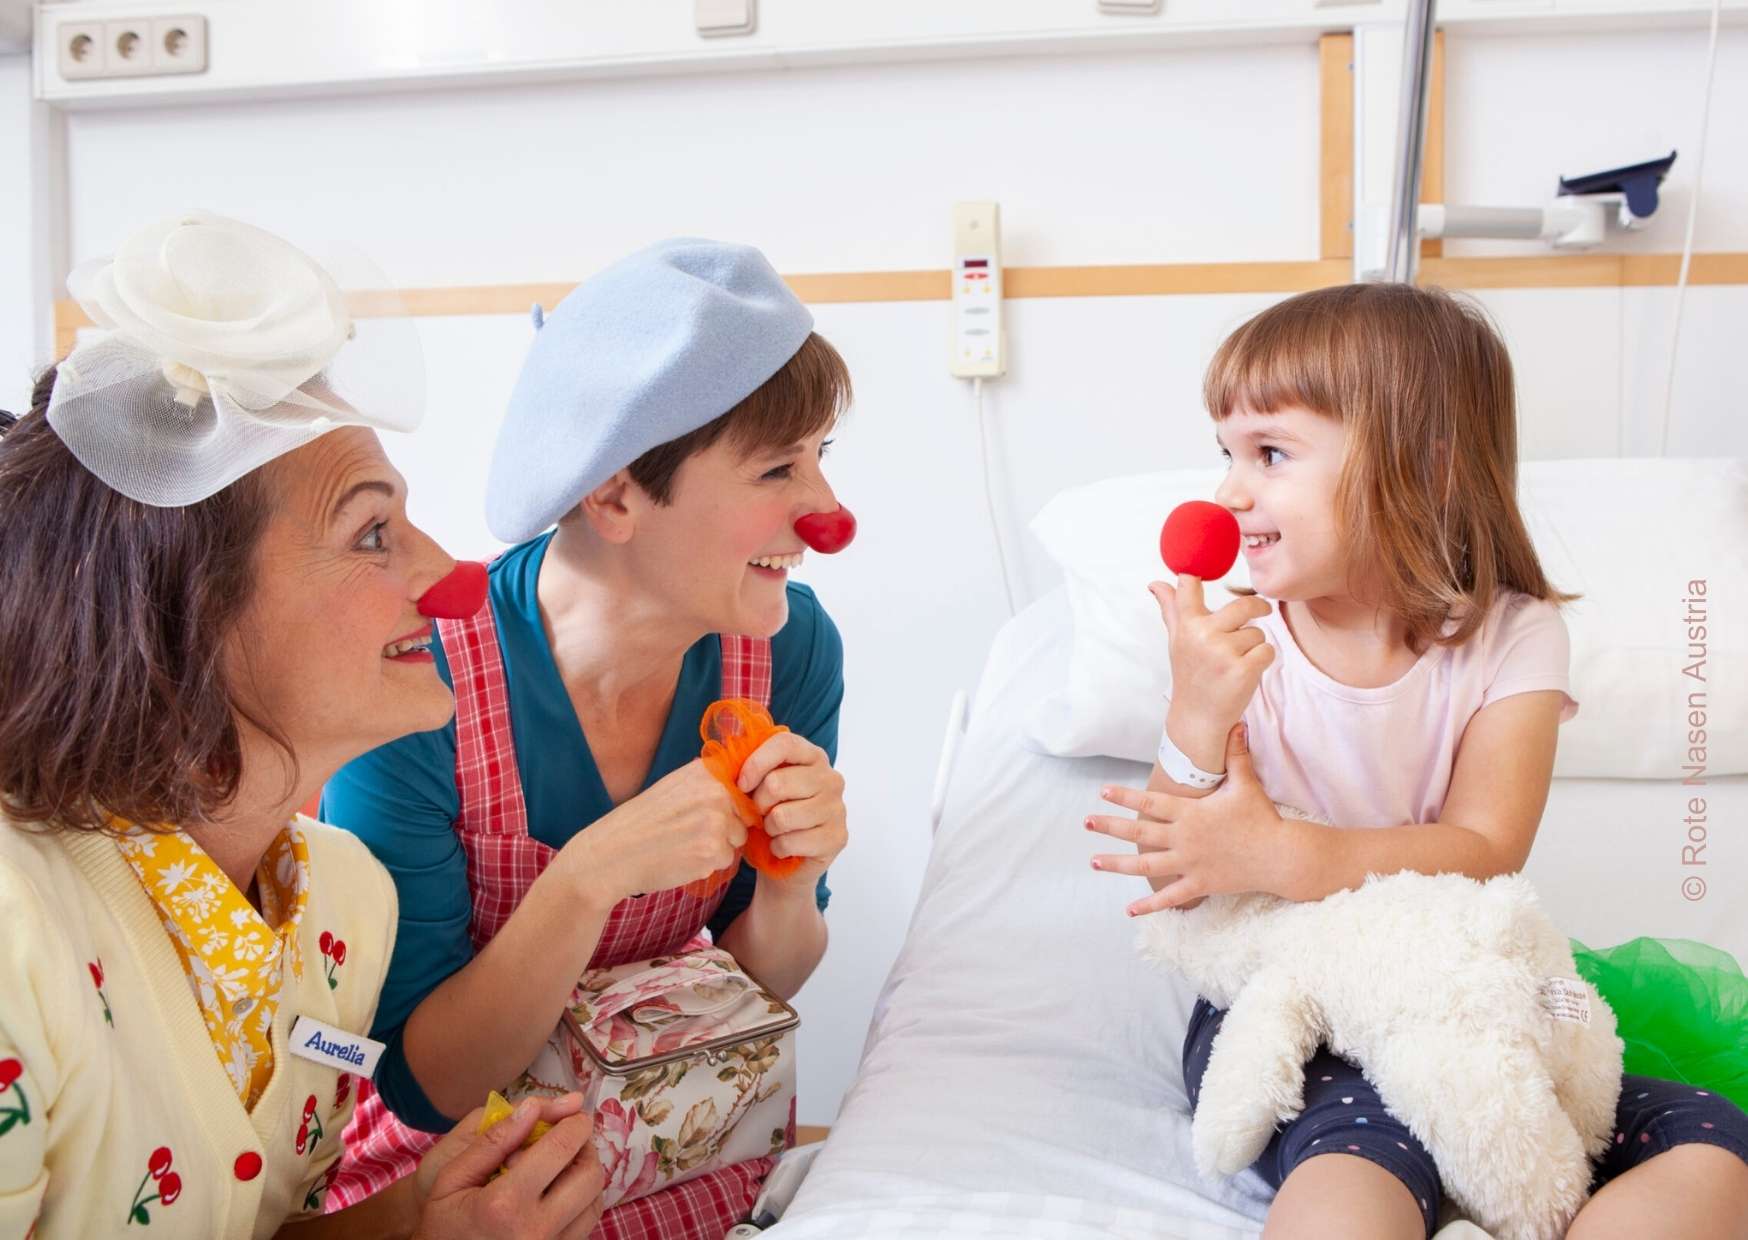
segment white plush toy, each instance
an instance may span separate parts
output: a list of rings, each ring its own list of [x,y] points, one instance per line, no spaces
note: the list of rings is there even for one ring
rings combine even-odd
[[[1519,874],[1481,882],[1462,876],[1401,873],[1309,903],[1262,895],[1214,896],[1189,911],[1167,910],[1144,918],[1139,938],[1143,955],[1182,974],[1210,1003],[1229,1010],[1213,1045],[1193,1122],[1193,1149],[1201,1173],[1233,1175],[1257,1159],[1279,1124],[1296,1118],[1303,1106],[1303,1066],[1320,1044],[1358,1064],[1385,1104],[1433,1154],[1452,1203],[1500,1240],[1548,1240],[1562,1235],[1588,1194],[1592,1165],[1611,1137],[1621,1080],[1622,1047],[1610,1009],[1576,971],[1567,941],[1539,908],[1532,885]],[[1282,805],[1284,817],[1312,817]]]

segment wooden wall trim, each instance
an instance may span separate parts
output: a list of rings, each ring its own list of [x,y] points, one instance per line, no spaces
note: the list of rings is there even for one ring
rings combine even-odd
[[[1294,262],[1117,265],[1008,268],[1005,273],[1007,298],[1211,295],[1253,293],[1291,293],[1348,282],[1352,273],[1349,259],[1332,258]],[[1464,289],[1669,286],[1676,282],[1679,254],[1591,253],[1516,257],[1429,258],[1421,265],[1420,282]],[[549,309],[575,286],[569,283],[521,284],[410,289],[386,294],[353,294],[353,309],[361,317],[377,317],[395,307],[417,317],[525,314],[536,302]],[[797,275],[785,277],[800,297],[811,304],[944,301],[950,298],[948,271],[942,270]],[[1688,282],[1694,285],[1748,285],[1748,252],[1695,253]],[[55,304],[55,333],[58,358],[71,350],[77,331],[91,324],[76,302],[64,298]]]
[[[1319,39],[1320,82],[1320,256],[1325,259],[1353,258],[1354,111],[1354,36],[1350,33],[1326,34]]]
[[[1442,203],[1446,201],[1445,164],[1446,131],[1445,116],[1445,31],[1437,28],[1434,34],[1431,62],[1425,137],[1423,145],[1421,203]],[[1442,257],[1444,252],[1442,239],[1422,240],[1421,258]]]
[[[1522,257],[1431,259],[1422,262],[1419,282],[1468,289],[1513,288],[1628,287],[1674,286],[1678,276],[1681,255],[1674,253],[1589,253]],[[1690,285],[1748,285],[1748,252],[1694,253],[1688,278]]]

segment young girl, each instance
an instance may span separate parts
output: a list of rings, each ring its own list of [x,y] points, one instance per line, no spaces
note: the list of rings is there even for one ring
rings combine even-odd
[[[1095,856],[1095,870],[1146,877],[1156,893],[1129,906],[1130,915],[1190,906],[1213,894],[1259,890],[1307,901],[1360,885],[1369,872],[1460,872],[1481,879],[1522,869],[1548,795],[1559,725],[1578,710],[1568,691],[1568,640],[1558,607],[1568,599],[1546,580],[1515,503],[1516,423],[1511,366],[1504,345],[1477,309],[1443,292],[1398,285],[1352,285],[1295,296],[1250,320],[1221,345],[1206,376],[1205,397],[1229,471],[1215,497],[1237,517],[1255,591],[1210,614],[1196,578],[1152,586],[1170,635],[1174,690],[1148,791],[1107,788],[1103,797],[1140,818],[1093,816],[1087,827],[1138,845],[1137,855]],[[1277,1132],[1254,1168],[1277,1190],[1265,1236],[1402,1237],[1431,1235],[1440,1206],[1440,1178],[1430,1155],[1382,1105],[1356,1066],[1321,1050],[1306,1066],[1305,1110]],[[1612,1144],[1596,1170],[1599,1190],[1575,1220],[1570,1237],[1748,1237],[1748,1117],[1726,1100],[1683,1084],[1626,1076]],[[1198,999],[1182,1060],[1192,1108],[1224,1013]],[[1282,820],[1274,801],[1319,813],[1335,827]]]

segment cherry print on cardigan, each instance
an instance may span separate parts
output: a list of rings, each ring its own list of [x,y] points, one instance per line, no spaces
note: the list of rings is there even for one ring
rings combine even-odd
[[[328,1165],[323,1172],[318,1175],[307,1191],[303,1204],[303,1210],[311,1212],[320,1211],[323,1207],[327,1192],[340,1166],[339,1160],[335,1160]]]
[[[0,1136],[4,1136],[15,1127],[30,1125],[31,1117],[27,1096],[19,1081],[23,1074],[23,1066],[20,1060],[12,1057],[0,1061],[0,1095],[11,1093],[15,1096],[17,1105],[0,1107]]]
[[[127,1222],[130,1226],[136,1223],[150,1226],[151,1218],[145,1207],[154,1202],[168,1208],[180,1195],[182,1184],[179,1174],[172,1170],[173,1156],[169,1147],[159,1147],[149,1156],[147,1173],[136,1190]],[[145,1195],[149,1186],[155,1186],[157,1192],[150,1196]]]
[[[331,932],[323,931],[319,940],[319,949],[326,960],[324,971],[330,989],[336,989],[339,983],[336,973],[338,967],[344,964],[347,949],[344,941],[336,938]]]
[[[310,1094],[304,1105],[302,1122],[297,1133],[295,1151],[300,1156],[308,1152],[312,1157],[324,1134],[324,1129],[317,1115],[318,1104],[316,1095]]]
[[[104,984],[104,973],[100,958],[87,964],[93,982],[103,1006],[103,1013],[107,1024],[113,1027],[114,1023],[111,1008],[103,988]]]

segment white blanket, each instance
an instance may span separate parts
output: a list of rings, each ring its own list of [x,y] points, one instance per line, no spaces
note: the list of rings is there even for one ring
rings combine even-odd
[[[773,1240],[874,1235],[1077,1235],[1080,1225],[1108,1235],[1191,1238],[1256,1236],[1271,1193],[1252,1172],[1228,1181],[1202,1182],[1194,1171],[1180,1057],[1192,991],[1138,960],[1124,903],[1140,891],[1139,882],[1094,873],[1087,858],[1109,844],[1081,829],[1103,783],[1145,781],[1146,768],[1116,759],[1047,757],[1025,748],[1018,721],[1066,672],[1070,619],[1061,593],[1045,598],[1003,629],[992,649],[907,939],[878,1001],[857,1083]],[[1748,872],[1748,836],[1736,829],[1748,813],[1748,778],[1712,786],[1713,854],[1721,890],[1694,904],[1679,895],[1680,789],[1671,783],[1556,780],[1529,872],[1557,925],[1595,946],[1643,934],[1698,937],[1741,954],[1748,948],[1748,910],[1725,908],[1721,877]],[[1051,1223],[1043,1232],[1015,1230],[1031,1218]]]
[[[855,1202],[812,1208],[764,1234],[784,1240],[848,1240],[865,1237],[925,1237],[952,1240],[999,1237],[1023,1240],[1225,1240],[1243,1233],[1215,1224],[1182,1219],[1174,1222],[1153,1212],[1083,1199],[1014,1192],[898,1196],[875,1203]]]

